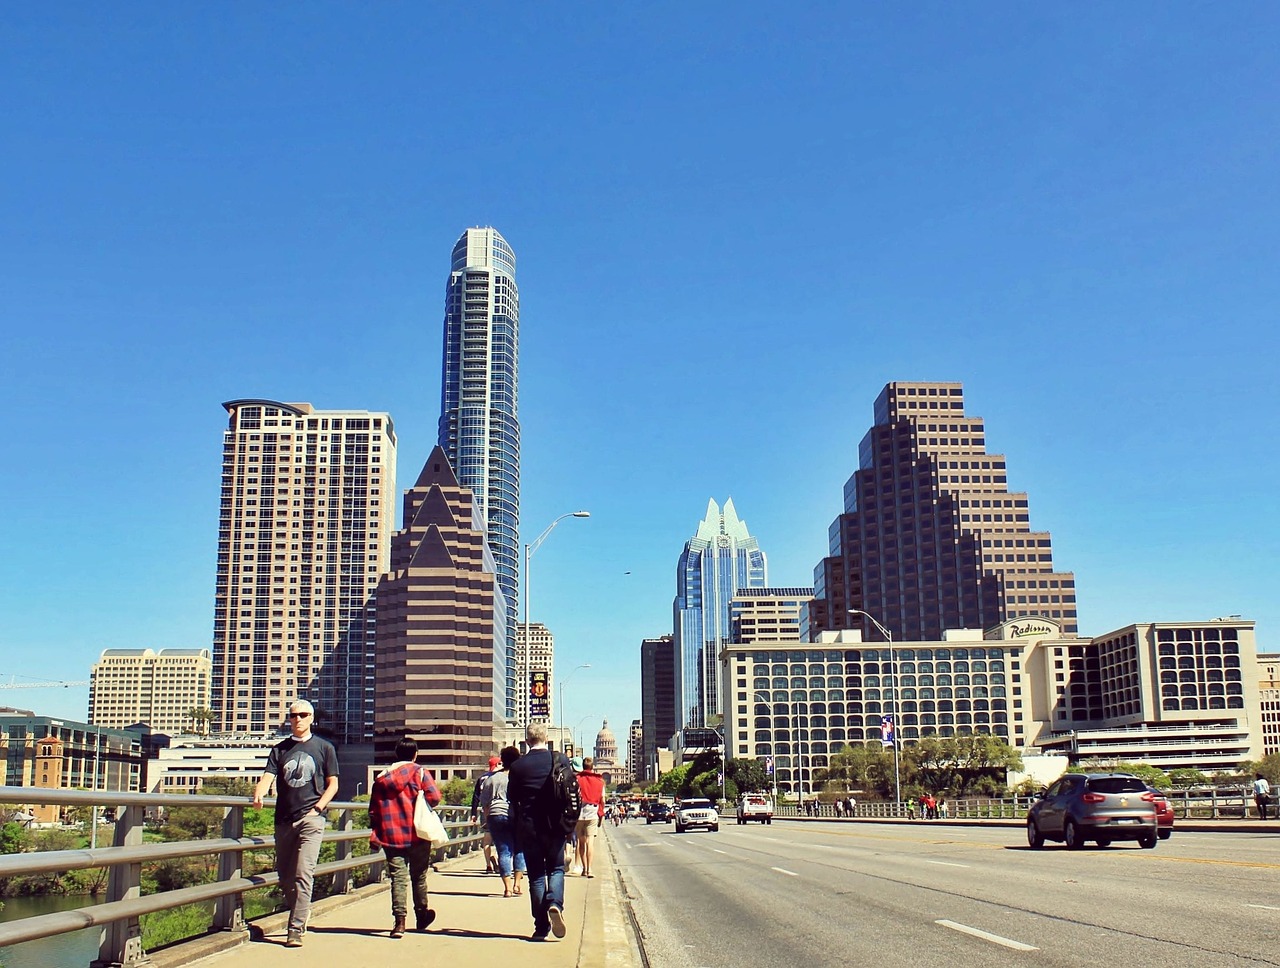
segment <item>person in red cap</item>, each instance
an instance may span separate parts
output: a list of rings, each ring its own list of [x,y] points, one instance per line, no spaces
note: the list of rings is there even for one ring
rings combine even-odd
[[[470,820],[473,825],[480,823],[481,788],[485,780],[501,768],[501,761],[498,755],[489,756],[487,771],[478,778],[475,783],[470,803]],[[500,873],[496,852],[491,835],[486,827],[483,833],[482,841],[483,851],[486,862],[486,873]]]

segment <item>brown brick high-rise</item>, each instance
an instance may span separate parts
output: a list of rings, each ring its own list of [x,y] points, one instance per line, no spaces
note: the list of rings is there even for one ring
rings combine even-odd
[[[487,547],[483,522],[476,522],[473,493],[459,485],[442,448],[435,447],[413,487],[404,495],[403,528],[392,539],[390,571],[378,589],[377,608],[375,756],[378,763],[393,762],[396,741],[410,735],[419,744],[419,761],[430,768],[440,780],[469,775],[494,752],[495,732],[502,727],[505,698],[502,662],[506,651],[506,604],[497,585],[493,558]]]
[[[1078,631],[1074,574],[1054,571],[1050,533],[1030,529],[1027,494],[1008,491],[1005,457],[986,452],[983,419],[966,415],[960,383],[889,383],[875,401],[875,424],[859,444],[859,468],[844,486],[844,511],[829,528],[830,554],[815,570],[815,599],[809,606],[807,632],[861,627],[866,638],[881,638],[872,625],[847,610],[864,609],[889,629],[897,640],[938,640],[946,629],[987,629],[1012,618],[1042,616],[1060,621],[1064,632]]]

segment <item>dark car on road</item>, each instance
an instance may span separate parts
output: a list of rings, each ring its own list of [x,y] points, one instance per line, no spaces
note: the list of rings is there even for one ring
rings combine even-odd
[[[1055,780],[1032,806],[1027,817],[1027,840],[1032,848],[1041,848],[1046,840],[1062,841],[1069,849],[1081,849],[1087,841],[1094,841],[1101,847],[1109,847],[1115,840],[1134,840],[1147,850],[1156,846],[1158,835],[1156,796],[1141,779],[1130,774],[1069,774]]]
[[[673,818],[673,813],[672,808],[667,804],[661,803],[657,803],[649,806],[645,816],[646,820],[646,824],[670,822]]]

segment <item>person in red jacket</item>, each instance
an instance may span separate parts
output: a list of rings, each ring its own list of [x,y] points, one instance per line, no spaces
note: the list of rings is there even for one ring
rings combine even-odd
[[[370,845],[383,847],[391,877],[391,895],[394,924],[390,937],[401,938],[405,934],[407,915],[407,888],[411,886],[417,931],[426,931],[437,914],[428,907],[427,876],[430,864],[432,844],[417,837],[413,820],[417,793],[421,790],[432,807],[440,804],[441,796],[430,771],[416,764],[418,748],[414,740],[406,737],[397,744],[395,754],[397,761],[377,776],[370,792],[369,816],[371,824]]]
[[[577,777],[581,801],[581,813],[576,829],[575,865],[579,867],[583,876],[592,877],[591,868],[593,853],[593,841],[599,828],[600,820],[604,812],[604,776],[594,771],[593,757],[583,757],[583,770],[578,772]]]

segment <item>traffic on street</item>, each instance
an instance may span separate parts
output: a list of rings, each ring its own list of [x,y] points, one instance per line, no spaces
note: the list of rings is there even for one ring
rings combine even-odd
[[[806,822],[740,826],[732,822],[679,834],[669,825],[625,824],[607,831],[648,965],[664,968],[697,968],[842,965],[911,966],[992,966],[1023,962],[1040,965],[1193,964],[1201,968],[1280,964],[1277,928],[1280,924],[1280,840],[1270,833],[1181,832],[1149,851],[1133,841],[1073,850],[1056,843],[1032,850],[1021,828],[946,825]]]

